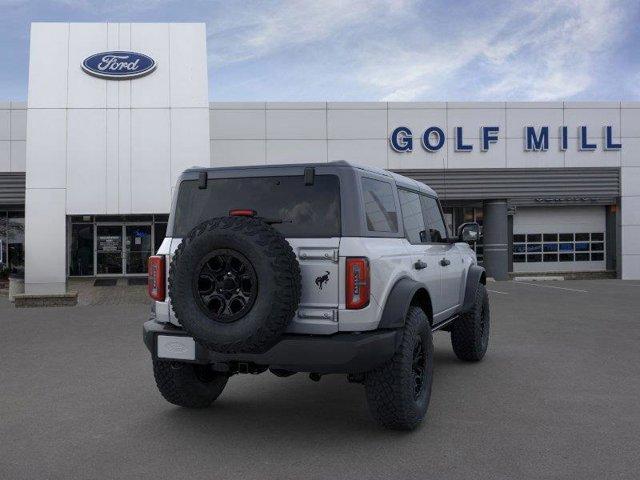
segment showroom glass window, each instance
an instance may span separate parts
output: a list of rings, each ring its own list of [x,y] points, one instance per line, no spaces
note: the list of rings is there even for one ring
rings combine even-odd
[[[24,273],[24,211],[10,211],[8,212],[0,212],[0,240],[1,244],[0,263],[0,270],[2,274],[15,273]]]
[[[79,223],[72,223],[70,254],[70,263],[69,274],[75,276],[92,276],[94,273],[94,225],[92,221]]]

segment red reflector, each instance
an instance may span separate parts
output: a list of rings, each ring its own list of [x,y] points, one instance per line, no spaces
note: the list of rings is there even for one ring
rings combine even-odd
[[[148,293],[151,298],[157,301],[165,301],[165,256],[161,255],[156,256],[150,256],[148,260]]]
[[[368,258],[363,257],[351,257],[346,259],[346,309],[360,309],[365,307],[369,304],[370,290],[370,275]]]
[[[251,217],[256,216],[257,212],[255,210],[247,209],[233,209],[229,211],[229,216],[246,216]]]

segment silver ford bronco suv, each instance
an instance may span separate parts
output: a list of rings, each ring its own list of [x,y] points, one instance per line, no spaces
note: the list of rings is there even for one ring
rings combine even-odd
[[[174,194],[167,235],[157,254],[149,259],[149,294],[155,302],[154,317],[144,324],[144,341],[151,353],[156,384],[165,399],[178,406],[196,408],[208,407],[221,394],[229,378],[235,374],[271,372],[281,377],[307,371],[316,382],[323,374],[344,373],[350,382],[363,383],[370,411],[375,420],[387,428],[411,430],[421,422],[428,408],[433,376],[433,331],[450,331],[453,349],[459,360],[481,361],[488,347],[490,316],[485,274],[468,244],[479,237],[479,227],[476,223],[463,224],[454,238],[448,233],[436,193],[423,183],[383,170],[341,162],[314,164],[189,169],[181,175]]]

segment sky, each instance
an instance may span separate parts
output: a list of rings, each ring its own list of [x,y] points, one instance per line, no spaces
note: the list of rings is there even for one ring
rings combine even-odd
[[[210,101],[467,101],[640,100],[640,0],[425,1],[401,0],[234,1],[108,0],[58,0],[46,1],[0,0],[0,100],[26,100],[28,73],[29,25],[31,21],[114,22],[206,22],[207,28],[209,91]]]

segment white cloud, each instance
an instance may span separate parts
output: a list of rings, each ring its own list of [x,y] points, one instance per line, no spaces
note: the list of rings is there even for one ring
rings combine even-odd
[[[379,92],[382,100],[410,100],[441,95],[452,84],[472,85],[477,89],[472,96],[478,99],[500,100],[506,99],[551,100],[579,95],[592,85],[594,70],[598,63],[606,54],[606,48],[618,39],[624,19],[624,12],[615,2],[604,0],[576,0],[569,2],[540,1],[529,3],[525,9],[505,5],[501,10],[504,14],[491,17],[484,24],[475,19],[468,19],[460,28],[465,32],[448,39],[436,38],[425,31],[424,43],[429,46],[428,50],[405,49],[383,68],[383,60],[379,57],[380,47],[369,51],[368,61],[362,67],[359,77],[361,83]],[[393,55],[388,46],[382,57],[387,58]]]
[[[234,8],[216,12],[215,17],[208,23],[209,39],[211,49],[210,60],[217,66],[260,58],[278,51],[294,48],[298,46],[330,39],[334,35],[352,28],[369,25],[385,17],[400,14],[406,1],[400,0],[355,0],[346,2],[341,0],[307,1],[296,0],[295,1],[260,3],[244,8]]]

